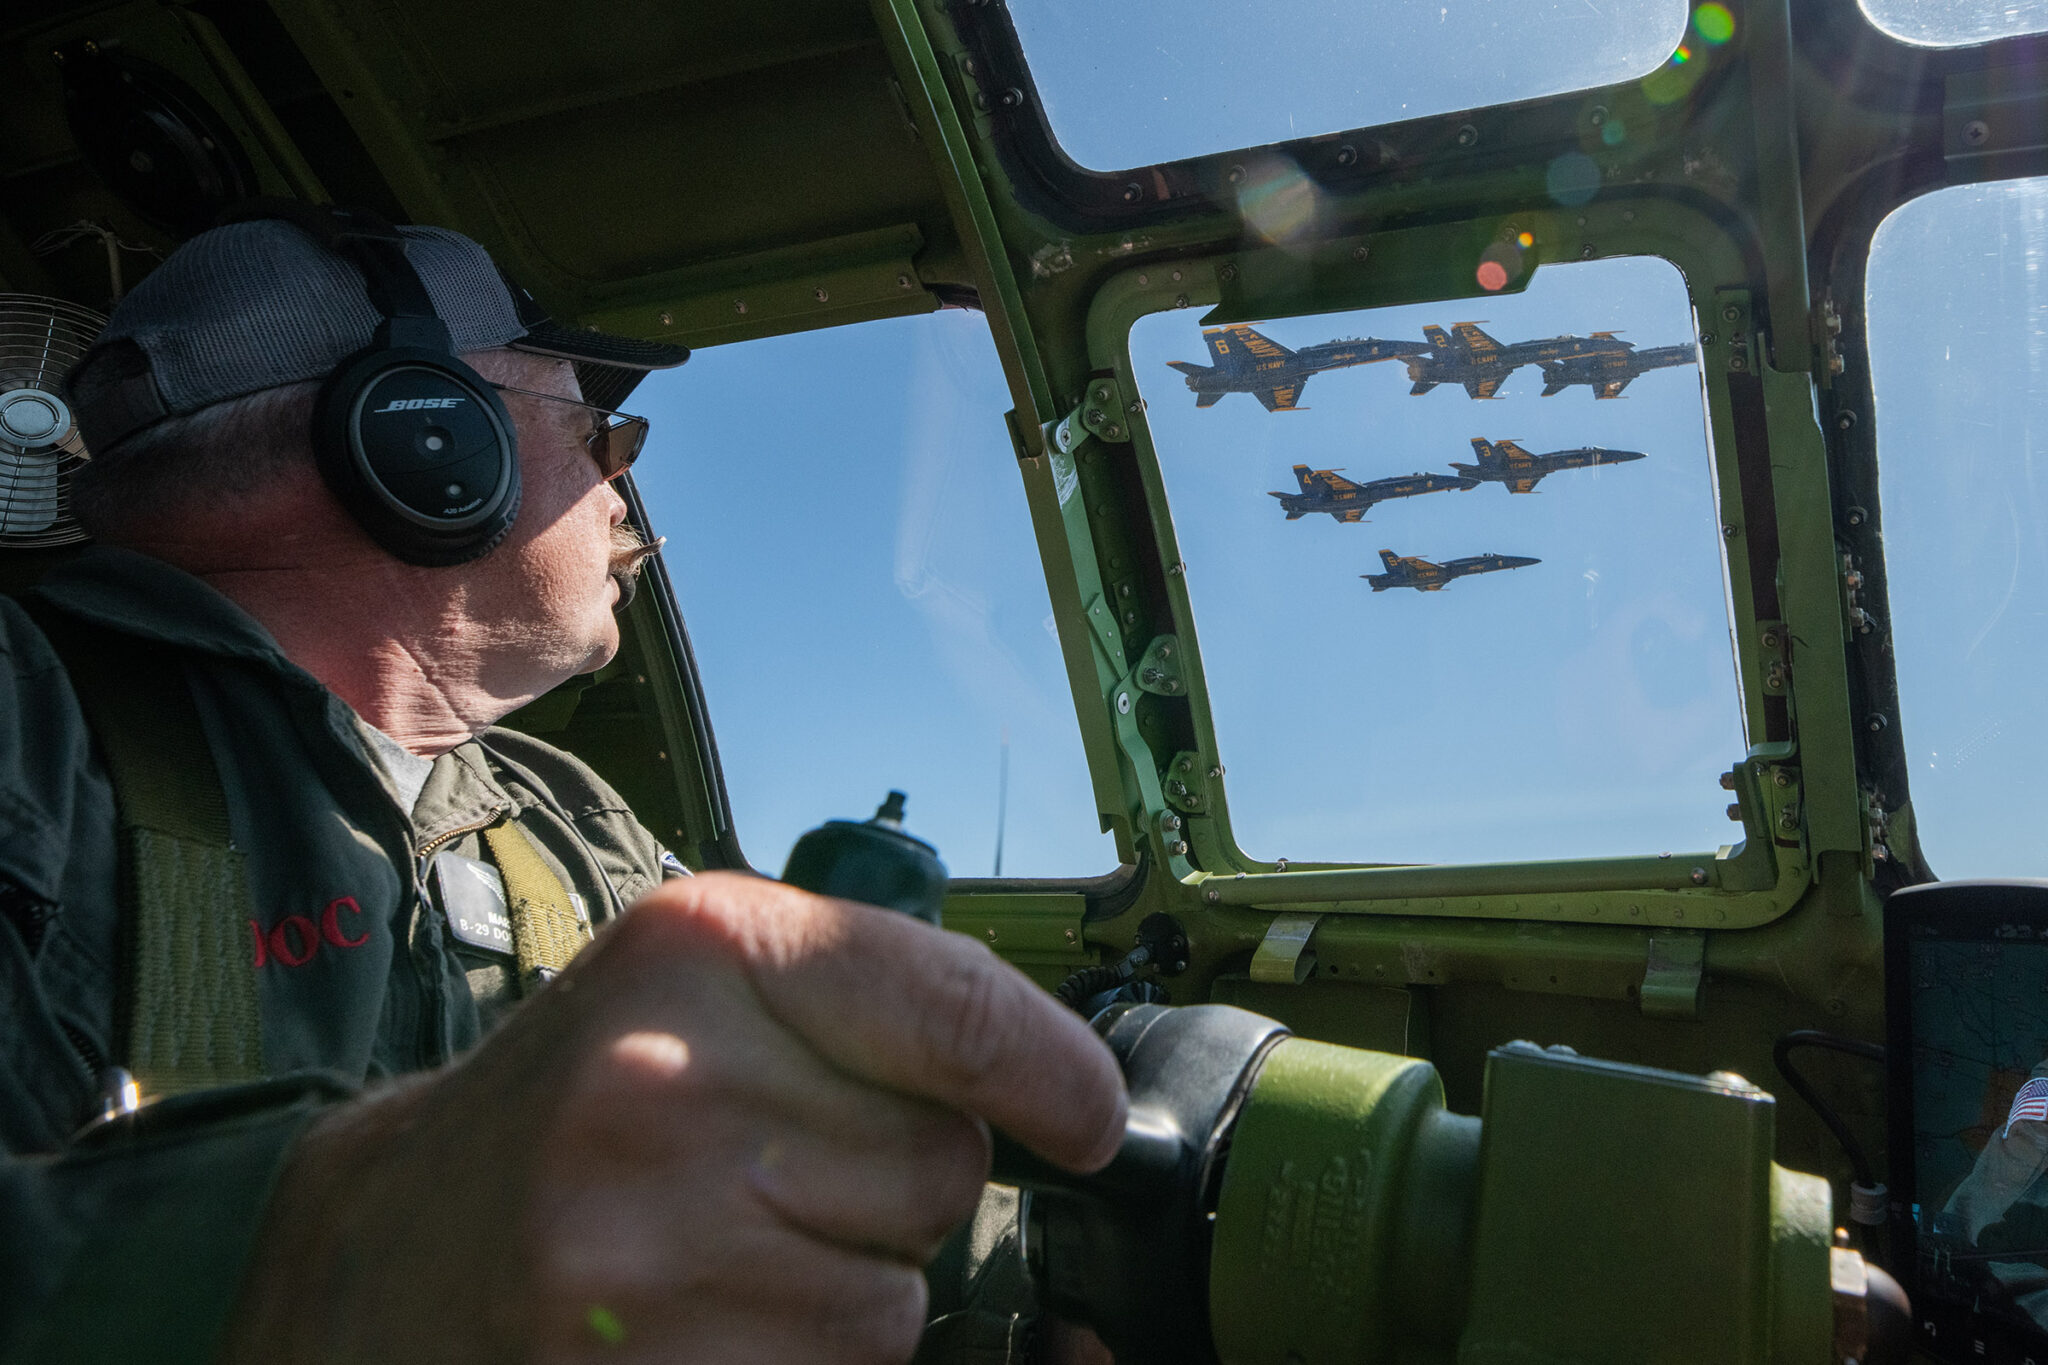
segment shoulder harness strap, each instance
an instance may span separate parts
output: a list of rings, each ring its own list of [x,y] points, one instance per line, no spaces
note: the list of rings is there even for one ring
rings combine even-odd
[[[177,650],[74,619],[30,597],[21,602],[63,663],[112,780],[120,832],[120,884],[131,979],[126,1002],[126,1064],[147,1094],[158,1095],[254,1079],[262,1075],[262,1036],[249,934],[254,917],[243,852],[233,846],[225,792]]]
[[[482,831],[482,837],[502,877],[510,916],[520,991],[524,994],[560,971],[592,937],[589,925],[576,911],[561,880],[547,865],[530,835],[508,817]]]

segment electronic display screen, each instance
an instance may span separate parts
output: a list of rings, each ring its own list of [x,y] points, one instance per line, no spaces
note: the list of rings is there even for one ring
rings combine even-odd
[[[2004,897],[1963,910],[1936,897],[1894,897],[1895,907],[1910,900],[1922,911],[1893,926],[1892,1033],[1908,1046],[1892,1055],[1895,1095],[1894,1122],[1895,1230],[1911,1262],[1906,1279],[1923,1345],[1947,1359],[2048,1365],[2048,891],[2019,905]]]

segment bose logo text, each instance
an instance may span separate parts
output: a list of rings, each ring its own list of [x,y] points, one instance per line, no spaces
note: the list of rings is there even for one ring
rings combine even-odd
[[[396,400],[384,407],[372,411],[377,414],[414,410],[451,408],[466,400],[459,397],[428,398]]]

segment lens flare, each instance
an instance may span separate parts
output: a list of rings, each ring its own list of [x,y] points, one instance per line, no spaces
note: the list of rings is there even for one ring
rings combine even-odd
[[[1475,273],[1476,282],[1487,292],[1496,292],[1504,288],[1522,267],[1522,252],[1515,242],[1495,242],[1484,250]]]
[[[1250,170],[1238,191],[1239,209],[1248,227],[1270,243],[1283,244],[1304,234],[1314,225],[1320,210],[1321,193],[1295,163],[1281,156],[1264,161]]]
[[[1721,3],[1705,3],[1696,8],[1693,17],[1693,26],[1703,40],[1712,45],[1718,45],[1726,42],[1733,36],[1735,29],[1735,20],[1729,9]]]
[[[1601,136],[1603,143],[1610,147],[1618,146],[1627,139],[1625,124],[1619,118],[1609,118],[1602,127]]]
[[[1484,289],[1490,292],[1495,292],[1505,287],[1508,281],[1508,272],[1498,261],[1488,260],[1482,262],[1476,272],[1477,283]]]
[[[1600,188],[1601,173],[1598,163],[1582,152],[1567,152],[1554,159],[1546,171],[1546,191],[1555,202],[1568,207],[1580,206],[1593,199]]]
[[[1533,234],[1527,231],[1522,231],[1516,238],[1517,245],[1525,250],[1533,246],[1535,241]]]
[[[1674,64],[1682,65],[1691,59],[1692,54],[1689,48],[1682,46],[1676,50],[1671,59]]]

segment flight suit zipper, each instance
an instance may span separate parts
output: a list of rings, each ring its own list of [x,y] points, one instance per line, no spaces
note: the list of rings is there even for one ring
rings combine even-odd
[[[412,956],[420,986],[422,1021],[418,1058],[422,1070],[446,1061],[451,1050],[447,1034],[440,962],[430,974],[420,962],[419,942],[423,916],[431,912],[432,899],[427,883],[428,863],[433,854],[456,839],[480,831],[497,822],[511,808],[497,803],[479,820],[442,833],[416,847],[413,856],[415,902],[407,931],[407,950]],[[432,1020],[430,1043],[427,1021]]]

